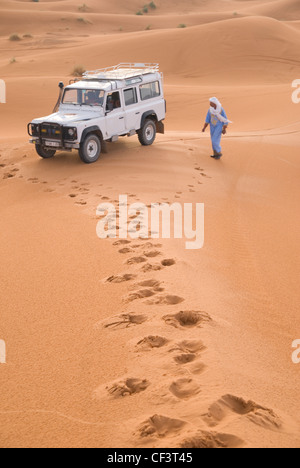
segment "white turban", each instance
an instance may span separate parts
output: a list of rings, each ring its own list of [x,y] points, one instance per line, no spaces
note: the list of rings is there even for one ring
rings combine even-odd
[[[221,115],[222,110],[222,106],[220,102],[216,97],[212,97],[209,101],[217,105],[215,110],[213,107],[210,107],[210,113],[218,118],[218,120],[224,123],[225,124],[232,123],[232,122]]]

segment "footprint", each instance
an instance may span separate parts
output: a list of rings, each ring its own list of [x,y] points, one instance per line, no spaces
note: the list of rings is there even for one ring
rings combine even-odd
[[[161,248],[163,247],[162,244],[158,243],[147,242],[147,243],[141,246],[144,248]]]
[[[199,375],[203,373],[207,367],[203,362],[195,361],[189,368],[189,370],[192,374]]]
[[[181,365],[183,365],[192,362],[196,359],[197,355],[196,354],[188,353],[184,353],[179,355],[175,357],[174,358],[175,362],[176,362]]]
[[[138,431],[139,436],[143,438],[151,437],[155,436],[161,438],[167,436],[171,434],[178,433],[186,424],[186,422],[178,419],[171,418],[161,415],[156,414],[151,417],[145,421],[139,426]]]
[[[164,346],[169,342],[166,338],[159,336],[155,336],[149,335],[138,342],[136,346],[141,350],[150,350],[154,348],[160,348]]]
[[[184,298],[178,296],[172,295],[165,295],[161,296],[158,296],[155,298],[146,302],[149,304],[152,305],[164,304],[169,305],[176,305],[184,301]]]
[[[132,326],[140,325],[146,321],[147,320],[147,316],[143,315],[131,314],[122,314],[112,318],[104,323],[104,325],[102,321],[102,326],[103,324],[104,328],[115,329],[119,329],[128,328]]]
[[[151,287],[155,289],[157,291],[161,291],[160,284],[162,284],[158,281],[154,279],[149,279],[151,280],[146,280],[139,283],[138,285],[140,286],[147,287]]]
[[[123,274],[125,275],[112,276],[106,279],[105,282],[114,283],[118,284],[119,283],[130,281],[136,278],[136,275],[130,274]]]
[[[180,448],[234,448],[238,448],[244,446],[244,441],[236,436],[229,434],[225,434],[213,432],[202,431],[198,431],[195,435],[187,438],[180,444]]]
[[[201,340],[185,340],[176,344],[174,348],[170,349],[170,351],[180,351],[184,353],[192,353],[194,354],[205,350],[206,349]]]
[[[273,410],[259,405],[252,401],[251,400],[247,401],[242,398],[231,395],[225,395],[219,400],[211,405],[207,414],[203,415],[203,418],[206,423],[212,427],[218,425],[227,415],[229,411],[230,411],[241,416],[245,416],[252,422],[267,429],[278,430],[282,428],[282,422]]]
[[[149,272],[150,271],[157,271],[162,270],[162,266],[159,264],[150,264],[148,263],[144,265],[143,266],[141,270],[145,273]]]
[[[169,389],[173,395],[180,399],[184,399],[186,400],[196,395],[200,392],[200,389],[198,385],[193,379],[189,378],[182,378],[177,380],[172,383]]]
[[[126,263],[130,265],[133,264],[143,263],[147,261],[146,260],[144,257],[133,257],[129,259],[128,259]]]
[[[265,427],[269,429],[280,429],[282,426],[282,422],[272,409],[261,406],[250,400],[246,401],[242,398],[231,395],[226,395],[222,397],[222,399],[225,405],[234,412],[241,415],[245,415],[254,423],[261,426]]]
[[[15,175],[11,173],[6,173],[3,175],[3,179],[7,179],[15,177]]]
[[[125,254],[129,253],[134,252],[131,248],[126,247],[121,249],[118,251],[120,254]]]
[[[162,254],[159,251],[155,250],[149,252],[145,252],[142,254],[148,258],[153,258],[158,256]]]
[[[143,380],[135,378],[128,378],[126,380],[112,384],[113,385],[107,388],[108,393],[115,398],[118,398],[135,394],[139,393],[145,390],[149,387],[150,383],[149,381],[145,379]]]
[[[115,241],[113,244],[113,246],[126,245],[127,245],[131,243],[131,241],[127,240],[117,240],[119,241]]]
[[[206,312],[196,311],[180,311],[179,313],[172,315],[167,315],[163,317],[163,320],[169,325],[173,326],[177,328],[181,326],[182,327],[189,328],[193,327],[200,326],[204,323],[207,323],[213,321],[210,317]]]
[[[150,289],[143,289],[133,293],[131,293],[126,300],[126,302],[132,302],[139,299],[144,299],[152,296],[155,295],[155,291],[154,291]]]
[[[161,261],[161,263],[162,265],[168,267],[168,266],[172,266],[177,263],[176,262],[174,259],[165,259]]]

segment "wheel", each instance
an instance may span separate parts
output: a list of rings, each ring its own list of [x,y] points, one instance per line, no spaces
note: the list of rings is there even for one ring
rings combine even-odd
[[[155,140],[156,136],[156,126],[154,121],[149,119],[147,119],[144,124],[142,128],[138,131],[138,137],[140,142],[143,146],[147,146],[152,145]]]
[[[51,158],[55,155],[56,151],[51,149],[47,149],[44,147],[40,145],[37,145],[35,146],[37,154],[41,157],[45,159],[47,159]]]
[[[98,136],[94,134],[89,134],[85,139],[81,145],[79,151],[79,155],[82,161],[87,164],[93,163],[97,161],[99,159],[101,151],[101,144],[100,140]]]

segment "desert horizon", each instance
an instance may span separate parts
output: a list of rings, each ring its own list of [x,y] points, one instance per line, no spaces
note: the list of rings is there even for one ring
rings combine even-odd
[[[0,284],[0,447],[145,448],[298,448],[300,444],[299,391],[300,351],[299,309],[300,237],[299,191],[300,101],[300,3],[296,0],[155,0],[151,2],[110,0],[0,0],[0,78],[6,85],[6,102],[0,104]],[[81,80],[84,72],[121,64],[159,64],[166,107],[165,134],[157,133],[153,145],[141,146],[137,135],[104,144],[98,162],[84,164],[76,151],[58,151],[50,159],[39,158],[26,130],[30,121],[51,115],[59,95],[59,81],[67,87],[72,79]],[[203,247],[187,249],[187,238],[165,238],[161,235],[144,238],[121,237],[122,195],[131,204],[139,203],[148,210],[152,204],[204,206]],[[213,158],[209,127],[202,133],[213,96],[217,97],[231,122],[222,137],[222,158]],[[99,239],[100,204],[113,204],[118,216],[116,238]],[[129,214],[124,227],[135,217]]]

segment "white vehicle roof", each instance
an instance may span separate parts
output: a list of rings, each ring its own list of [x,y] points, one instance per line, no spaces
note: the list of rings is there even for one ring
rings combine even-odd
[[[151,63],[122,63],[115,66],[91,71],[87,71],[84,73],[81,81],[77,81],[66,88],[95,89],[109,91],[140,83],[146,83],[154,79],[158,80],[163,76],[159,71],[159,64]]]

